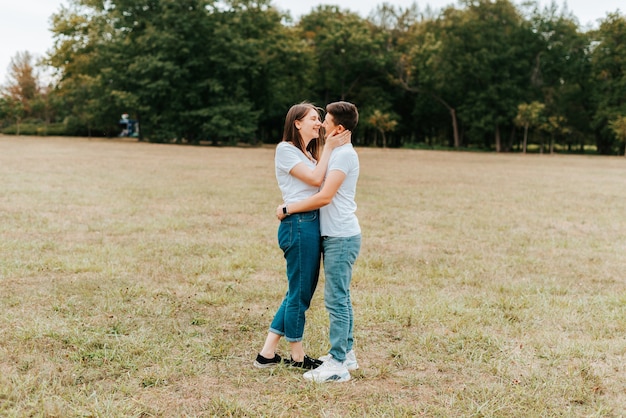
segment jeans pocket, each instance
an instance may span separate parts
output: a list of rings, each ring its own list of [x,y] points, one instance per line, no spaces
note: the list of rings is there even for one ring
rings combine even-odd
[[[316,210],[314,211],[297,214],[299,222],[305,223],[316,222],[318,219],[318,213],[320,213]]]
[[[293,227],[293,223],[288,221],[282,221],[278,229],[278,243],[280,248],[284,252],[288,250],[292,244],[293,240],[293,232],[292,234]]]

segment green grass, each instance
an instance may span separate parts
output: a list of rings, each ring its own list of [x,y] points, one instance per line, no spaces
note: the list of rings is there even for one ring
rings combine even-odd
[[[274,210],[281,200],[273,172],[273,148],[226,148],[161,145],[125,141],[0,136],[0,416],[71,417],[231,416],[390,417],[426,416],[503,417],[617,417],[626,414],[626,259],[626,160],[622,157],[465,153],[412,150],[360,149],[361,171],[357,200],[364,241],[353,281],[356,348],[361,368],[349,383],[324,385],[305,383],[300,372],[282,366],[270,371],[250,367],[286,287],[282,254],[277,246]],[[319,291],[308,314],[304,345],[311,356],[326,354],[328,321]]]

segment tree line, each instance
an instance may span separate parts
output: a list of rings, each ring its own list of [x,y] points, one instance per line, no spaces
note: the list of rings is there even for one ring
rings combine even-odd
[[[354,141],[364,146],[477,148],[497,151],[582,152],[590,148],[601,154],[623,153],[626,135],[626,18],[617,11],[609,14],[593,29],[583,30],[575,17],[555,4],[542,8],[530,1],[519,7],[508,0],[466,0],[438,11],[420,9],[417,3],[407,9],[382,3],[366,18],[337,6],[319,6],[297,21],[276,9],[269,0],[74,0],[51,17],[54,47],[39,65],[27,51],[14,56],[0,98],[0,125],[5,133],[21,133],[27,128],[41,134],[116,136],[121,132],[117,122],[123,112],[139,122],[140,140],[196,144],[275,143],[280,139],[285,112],[292,104],[307,100],[321,106],[331,101],[348,100],[358,105],[362,117]],[[54,70],[53,82],[43,83],[36,69],[42,65]]]

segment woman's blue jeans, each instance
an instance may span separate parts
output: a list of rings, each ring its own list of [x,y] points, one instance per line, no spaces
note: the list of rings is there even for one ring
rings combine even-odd
[[[329,336],[331,346],[330,353],[334,359],[340,362],[345,362],[347,352],[353,349],[353,312],[350,294],[350,286],[354,264],[359,254],[361,245],[361,234],[350,237],[322,237],[325,284],[324,296],[326,308],[329,314],[330,324]]]
[[[297,342],[303,339],[305,320],[305,312],[309,307],[319,279],[321,251],[321,241],[319,225],[319,210],[291,215],[282,220],[278,230],[278,243],[284,253],[288,283],[288,290],[270,326],[270,331],[274,333],[285,337],[288,342]]]

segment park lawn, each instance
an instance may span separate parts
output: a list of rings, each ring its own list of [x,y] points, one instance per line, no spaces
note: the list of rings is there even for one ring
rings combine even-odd
[[[575,416],[613,417],[626,415],[626,160],[622,157],[498,154],[357,148],[362,168],[356,202],[364,240],[351,287],[355,313],[355,346],[361,368],[348,383],[323,385],[303,381],[300,371],[282,366],[269,370],[254,369],[252,363],[286,287],[283,256],[277,246],[275,208],[281,202],[273,171],[273,147],[199,147],[151,144],[117,140],[0,136],[0,416],[81,417],[225,416],[244,417],[403,417],[407,416],[524,417]],[[313,356],[326,354],[328,319],[323,307],[323,292],[318,291],[308,315],[304,347]],[[286,343],[279,354],[288,355]]]

